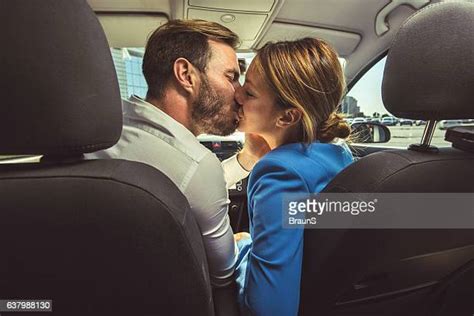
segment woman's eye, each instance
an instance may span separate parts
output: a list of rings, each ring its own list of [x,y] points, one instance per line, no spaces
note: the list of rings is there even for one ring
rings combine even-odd
[[[246,90],[246,95],[249,97],[253,97],[253,95],[247,91]]]

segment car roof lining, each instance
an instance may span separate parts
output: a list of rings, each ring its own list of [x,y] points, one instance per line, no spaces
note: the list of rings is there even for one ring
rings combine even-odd
[[[392,10],[385,20],[390,26],[390,31],[379,37],[375,32],[375,22],[377,15],[392,0],[383,0],[377,1],[369,0],[347,1],[321,0],[284,0],[272,23],[264,27],[264,32],[257,40],[253,48],[261,47],[267,40],[286,39],[290,40],[310,35],[321,37],[335,46],[341,56],[346,59],[345,72],[347,80],[351,87],[368,66],[372,65],[387,51],[398,29],[406,19],[416,10],[408,5],[402,5]],[[114,47],[131,47],[144,46],[147,37],[154,27],[161,24],[170,18],[183,18],[182,6],[180,1],[159,0],[88,0],[102,22],[110,44]],[[433,4],[442,0],[432,0]]]

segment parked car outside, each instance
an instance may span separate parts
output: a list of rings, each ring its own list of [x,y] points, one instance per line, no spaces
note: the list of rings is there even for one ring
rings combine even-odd
[[[398,122],[398,120],[394,117],[384,117],[383,119],[382,117],[381,123],[387,126],[395,126]]]
[[[400,126],[406,125],[413,126],[414,122],[413,120],[409,119],[400,119],[399,122]]]
[[[354,118],[352,121],[352,124],[359,123],[365,123],[366,121],[366,119],[362,117],[356,117],[358,118]]]
[[[425,125],[426,125],[426,121],[422,120],[416,120],[415,123],[416,126]]]
[[[443,120],[439,122],[439,129],[444,130],[451,127],[455,126],[459,126],[463,124],[462,120]]]

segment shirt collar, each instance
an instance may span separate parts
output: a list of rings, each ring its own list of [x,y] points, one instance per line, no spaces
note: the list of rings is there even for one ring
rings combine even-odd
[[[150,125],[173,137],[181,139],[190,139],[197,140],[194,134],[183,125],[157,107],[135,95],[133,95],[127,100],[122,100],[122,106],[124,117],[124,119],[129,119]]]

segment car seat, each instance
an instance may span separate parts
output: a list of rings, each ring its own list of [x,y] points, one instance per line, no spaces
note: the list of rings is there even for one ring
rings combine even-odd
[[[403,24],[389,50],[384,72],[382,91],[384,104],[389,112],[398,117],[428,121],[420,144],[414,144],[406,150],[386,150],[371,154],[357,161],[345,169],[328,184],[322,193],[474,193],[474,152],[458,147],[436,148],[430,144],[437,120],[474,118],[474,2],[445,2],[431,5],[415,13]],[[300,315],[471,315],[474,309],[474,229],[450,229],[305,229],[300,308]],[[456,216],[457,209],[446,209],[446,219]],[[403,213],[403,203],[398,211]]]
[[[3,45],[0,51],[1,68],[0,83],[0,155],[43,155],[40,163],[0,164],[0,299],[52,300],[52,315],[214,315],[213,305],[206,258],[199,229],[191,213],[187,200],[175,185],[163,173],[145,164],[121,160],[83,160],[83,154],[111,147],[119,140],[122,127],[121,101],[118,83],[109,47],[103,31],[94,13],[85,0],[0,0],[0,32]]]

